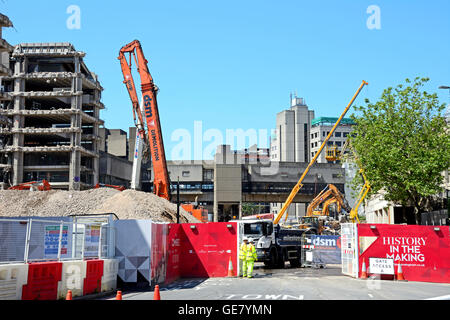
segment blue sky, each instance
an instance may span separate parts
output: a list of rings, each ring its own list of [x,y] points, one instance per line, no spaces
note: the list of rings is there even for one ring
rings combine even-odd
[[[25,1],[1,0],[0,12],[9,16],[15,27],[4,30],[3,37],[13,44],[25,42],[71,42],[77,50],[86,52],[85,62],[90,69],[98,74],[103,87],[102,101],[107,107],[101,114],[106,127],[126,130],[133,125],[131,106],[117,58],[119,49],[125,44],[135,39],[141,41],[155,83],[160,89],[158,100],[167,158],[171,159],[171,151],[179,141],[171,141],[171,134],[178,129],[185,129],[194,134],[194,121],[202,121],[202,130],[217,129],[225,135],[226,129],[274,129],[276,113],[288,108],[290,93],[296,91],[315,112],[316,116],[339,116],[364,78],[369,84],[358,97],[357,104],[362,104],[366,97],[376,101],[385,87],[397,85],[406,79],[421,76],[430,77],[428,91],[437,92],[442,103],[450,103],[449,91],[437,89],[441,85],[450,85],[450,0],[419,1],[403,0],[256,1],[252,0],[240,1],[111,1],[57,0]],[[381,29],[369,30],[365,23],[371,15],[365,12],[371,4],[380,7]],[[66,11],[70,5],[77,5],[81,11],[81,29],[67,29],[66,22],[70,15]]]

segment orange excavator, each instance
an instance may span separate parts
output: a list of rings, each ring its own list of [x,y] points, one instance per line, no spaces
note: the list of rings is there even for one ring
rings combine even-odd
[[[142,139],[150,148],[154,176],[153,185],[153,193],[170,201],[171,196],[170,189],[170,181],[166,161],[161,127],[156,96],[158,89],[154,84],[147,65],[148,61],[146,60],[140,43],[137,39],[122,47],[119,53],[119,57],[125,84],[132,102],[134,122]],[[131,66],[132,68],[132,55],[137,66],[137,70],[140,75],[142,96],[144,107],[145,123],[141,111],[134,81],[132,75]],[[127,61],[126,54],[130,55]],[[145,130],[145,124],[146,122],[147,130]]]
[[[340,191],[332,184],[328,184],[312,201],[307,208],[306,216],[329,216],[329,208],[331,204],[336,203],[337,205],[337,212],[339,213],[342,208],[350,214],[351,209],[346,202]],[[322,203],[323,204],[321,209],[317,209]]]
[[[48,181],[44,179],[45,180],[39,181],[34,181],[22,183],[14,186],[9,187],[8,190],[29,190],[33,188],[37,188],[37,190],[42,191],[47,191],[52,189],[51,186]]]
[[[97,189],[102,187],[113,188],[119,191],[122,191],[126,189],[124,186],[114,185],[98,183],[94,186],[94,189]]]

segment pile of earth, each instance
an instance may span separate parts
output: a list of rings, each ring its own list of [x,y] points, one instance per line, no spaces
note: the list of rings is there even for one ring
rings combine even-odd
[[[61,190],[39,191],[17,190],[0,190],[0,216],[5,217],[21,217],[30,216],[57,217],[73,215],[83,215],[101,213],[113,213],[117,215],[119,219],[149,219],[155,222],[176,222],[177,205],[170,202],[151,193],[133,190],[128,190],[120,191],[110,188],[99,188],[80,191],[67,191]],[[195,223],[200,222],[180,206],[180,223]]]

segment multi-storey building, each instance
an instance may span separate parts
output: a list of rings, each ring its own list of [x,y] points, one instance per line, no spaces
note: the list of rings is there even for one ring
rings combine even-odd
[[[310,155],[309,136],[311,128],[311,122],[314,117],[314,111],[309,109],[303,98],[295,97],[291,99],[291,104],[290,109],[279,112],[276,117],[276,122],[275,137],[272,138],[271,143],[271,148],[270,152],[272,161],[303,162],[310,162]]]
[[[93,187],[99,180],[99,125],[104,124],[100,117],[100,111],[105,106],[100,102],[102,88],[95,73],[89,70],[83,60],[85,52],[77,51],[71,43],[25,43],[15,46],[11,56],[11,64],[14,72],[1,78],[6,94],[11,99],[9,103],[3,103],[0,114],[9,118],[13,121],[12,127],[5,129],[3,133],[10,136],[9,142],[0,149],[1,156],[7,160],[3,167],[10,173],[9,179],[11,184],[15,185],[23,182],[48,179],[54,188],[60,188],[78,190]]]
[[[14,49],[3,37],[3,27],[12,27],[13,25],[9,18],[7,16],[0,14],[0,108],[4,108],[12,103],[12,97],[5,91],[11,91],[12,84],[9,82],[5,84],[2,78],[11,76],[10,61],[10,55]],[[0,150],[4,148],[9,142],[11,138],[10,136],[9,131],[12,126],[12,118],[0,114]],[[10,164],[8,163],[8,159],[0,154],[0,187],[3,187],[9,179]]]
[[[314,117],[314,111],[309,109],[304,99],[296,96],[291,97],[291,104],[290,109],[279,112],[276,117],[276,123],[275,136],[271,139],[270,154],[271,161],[294,162],[309,162],[311,158],[310,136],[311,128],[311,123]],[[306,207],[304,203],[299,203],[290,205],[287,215],[295,219],[304,214]],[[271,213],[277,214],[282,207],[282,203],[271,203],[270,207]]]
[[[338,119],[337,117],[320,117],[312,120],[311,124],[310,141],[311,154],[310,155],[312,159],[317,153],[325,139]],[[326,159],[326,152],[327,148],[334,147],[338,150],[341,150],[353,128],[352,128],[355,123],[349,118],[343,118],[331,137],[327,142],[327,144],[318,157],[317,160],[318,163],[324,163],[331,162]]]

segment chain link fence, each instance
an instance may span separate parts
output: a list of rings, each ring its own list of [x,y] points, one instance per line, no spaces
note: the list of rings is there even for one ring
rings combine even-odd
[[[53,220],[42,218],[32,218],[20,219],[16,218],[6,219],[0,219],[0,264],[10,263],[73,260],[103,258],[110,258],[114,256],[114,228],[104,219],[79,219],[76,217],[65,217],[60,220]]]

